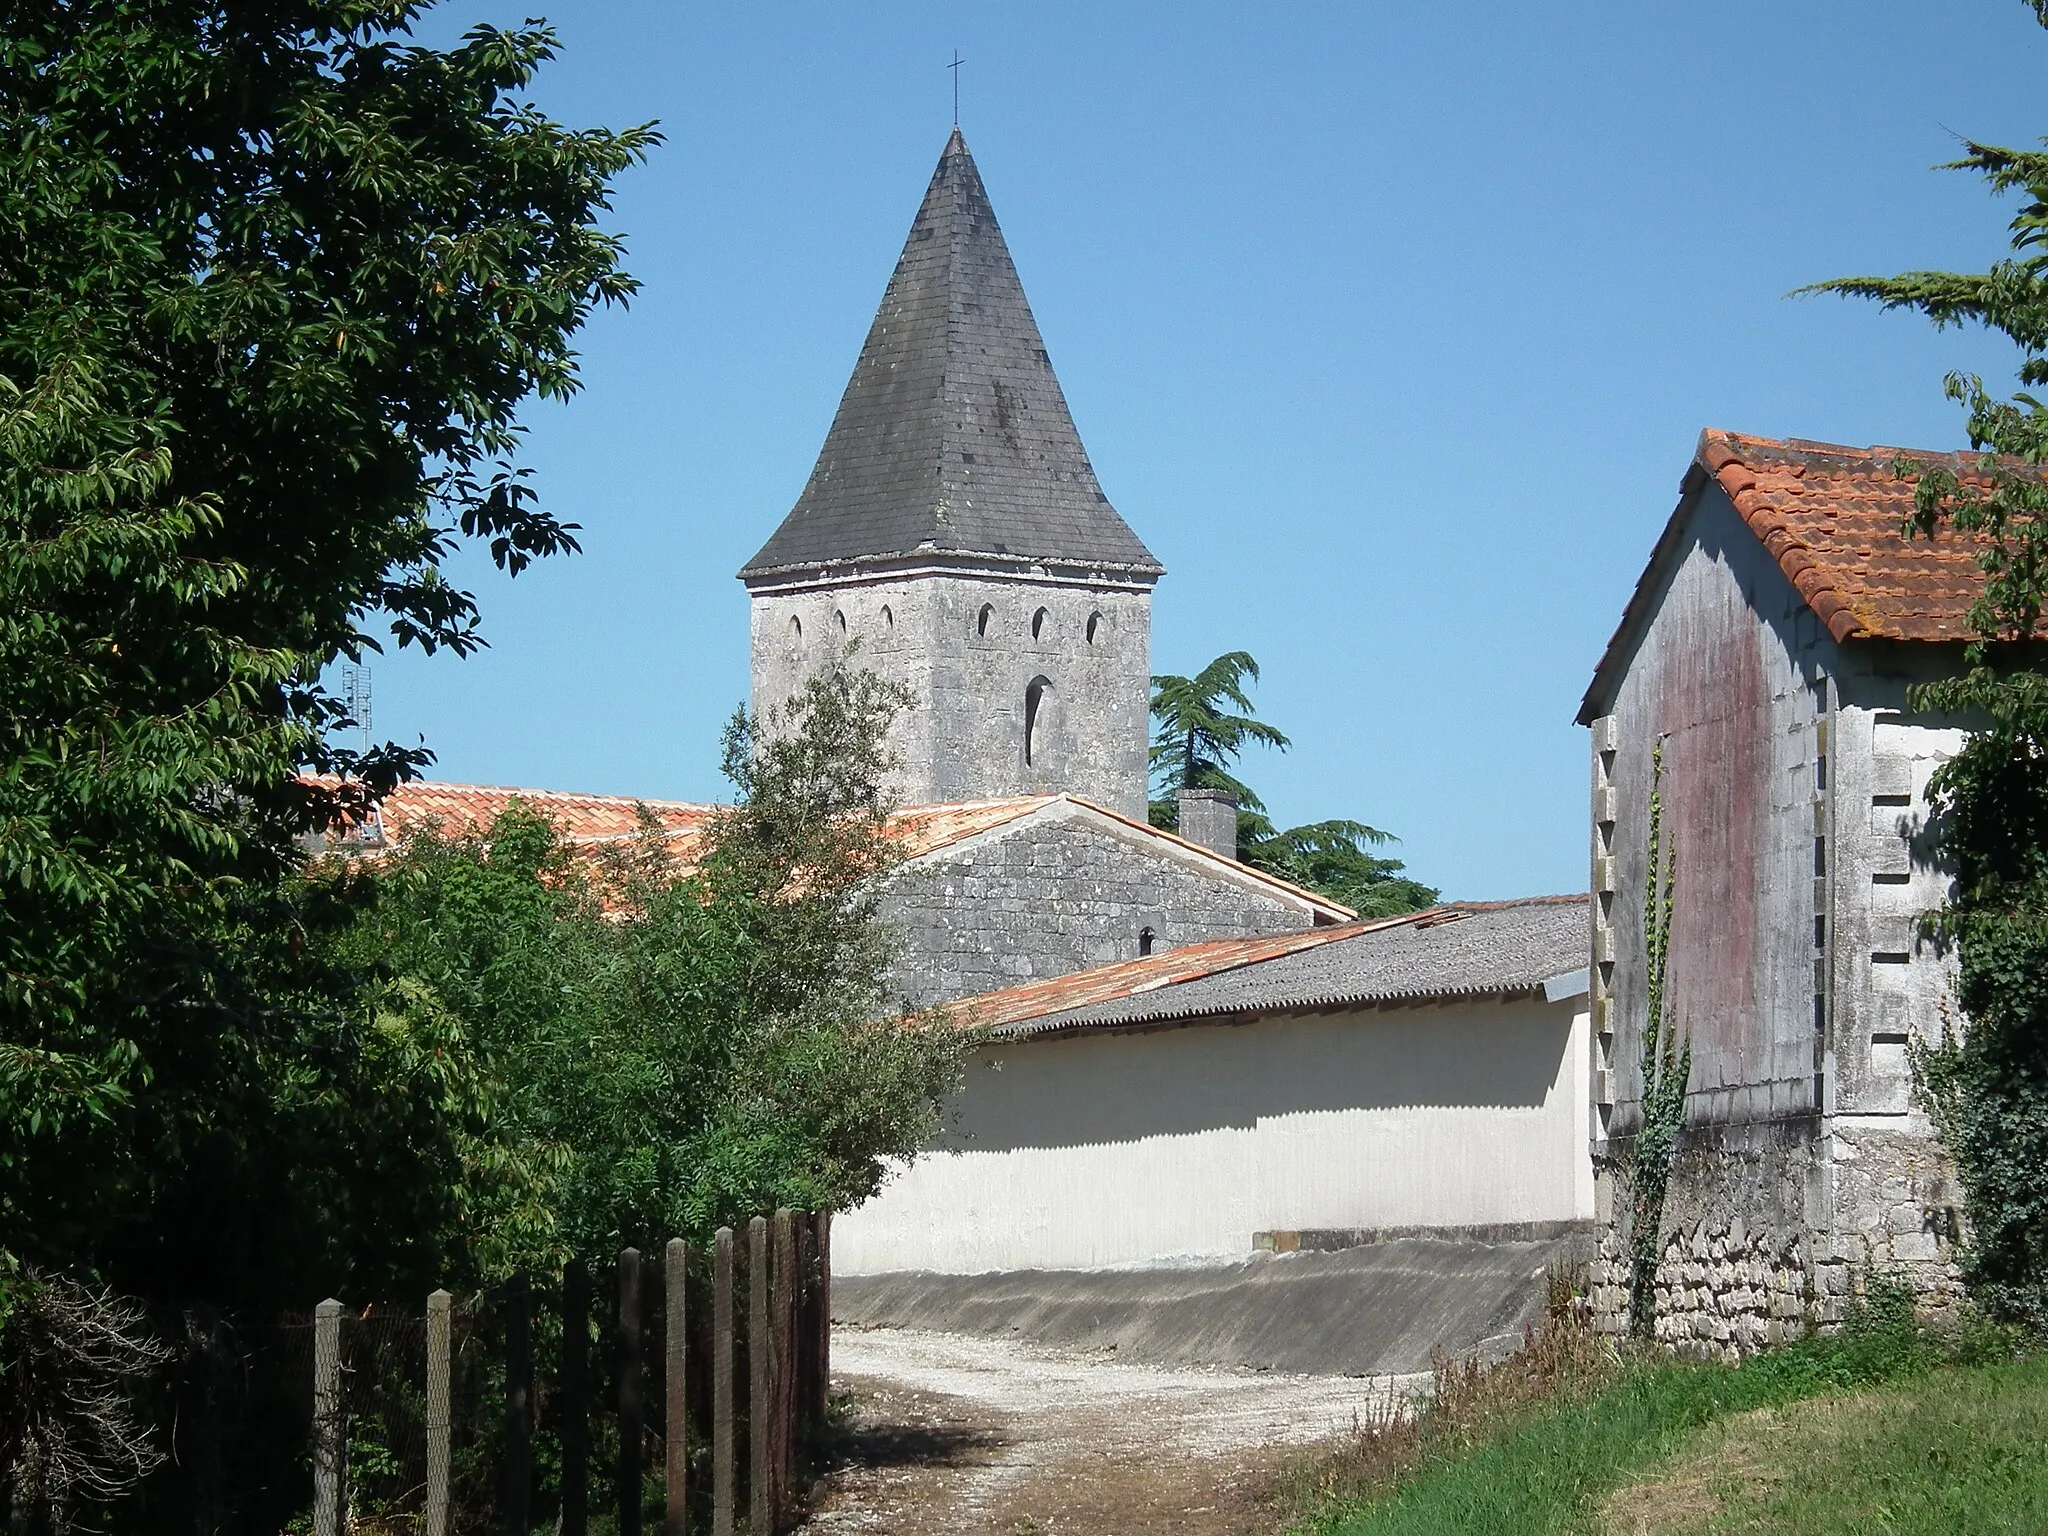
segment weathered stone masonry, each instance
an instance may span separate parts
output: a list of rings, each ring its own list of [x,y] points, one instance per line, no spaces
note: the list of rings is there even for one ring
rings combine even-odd
[[[1961,738],[1944,724],[1910,715],[1908,689],[1954,664],[1943,647],[1837,643],[1711,478],[1694,479],[1587,703],[1593,750],[1593,1150],[1601,1239],[1592,1299],[1602,1328],[1624,1331],[1628,1312],[1629,1159],[1641,1124],[1645,857],[1653,749],[1662,742],[1664,826],[1678,859],[1669,984],[1675,1022],[1695,1048],[1685,1121],[1662,1222],[1656,1335],[1683,1350],[1733,1354],[1837,1321],[1871,1272],[1899,1276],[1935,1308],[1955,1302],[1959,1196],[1947,1157],[1910,1093],[1909,1042],[1937,1040],[1951,1005],[1952,964],[1916,935],[1916,916],[1941,901],[1946,879],[1925,846],[1927,779]]]
[[[982,839],[917,862],[897,874],[884,904],[884,918],[898,927],[906,958],[899,984],[910,1001],[923,1006],[1139,957],[1147,931],[1157,951],[1205,940],[1300,931],[1315,922],[1312,908],[1248,880],[1237,879],[1195,857],[1167,858],[1093,822],[1078,820]]]

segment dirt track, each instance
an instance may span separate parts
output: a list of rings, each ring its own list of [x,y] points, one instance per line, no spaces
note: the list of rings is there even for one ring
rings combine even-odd
[[[806,1532],[899,1536],[1026,1536],[1152,1536],[1249,1536],[1278,1528],[1268,1491],[1280,1466],[1312,1442],[1345,1432],[1393,1391],[1412,1390],[1418,1379],[1308,1377],[1220,1370],[1159,1369],[1123,1363],[1110,1356],[1047,1351],[1003,1339],[877,1329],[836,1331],[833,1343],[834,1391],[852,1394],[853,1409],[845,1463],[831,1475]]]

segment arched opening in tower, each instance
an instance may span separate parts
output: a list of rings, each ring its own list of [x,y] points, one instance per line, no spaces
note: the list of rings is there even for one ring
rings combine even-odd
[[[1027,686],[1025,700],[1024,751],[1026,766],[1038,766],[1044,754],[1044,729],[1052,685],[1048,678],[1041,676],[1032,680]]]

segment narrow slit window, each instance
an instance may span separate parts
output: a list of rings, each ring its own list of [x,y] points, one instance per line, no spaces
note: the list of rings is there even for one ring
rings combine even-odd
[[[984,637],[987,635],[993,615],[992,604],[983,604],[980,609],[977,618],[977,634]]]
[[[1038,766],[1044,752],[1043,734],[1046,701],[1051,689],[1050,681],[1042,676],[1032,680],[1027,687],[1025,700],[1024,751],[1026,766]]]
[[[1031,633],[1034,640],[1041,639],[1048,619],[1048,610],[1042,607],[1034,613],[1031,623]]]
[[[1098,612],[1092,614],[1087,621],[1085,628],[1085,635],[1086,643],[1092,646],[1096,643],[1098,633],[1102,620],[1102,615]]]
[[[1148,927],[1141,929],[1138,938],[1138,953],[1141,958],[1148,957],[1154,953],[1156,942],[1156,935],[1154,930]]]

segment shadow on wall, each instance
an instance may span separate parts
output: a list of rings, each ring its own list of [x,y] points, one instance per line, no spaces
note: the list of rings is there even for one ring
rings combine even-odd
[[[936,1142],[939,1150],[988,1152],[1110,1144],[1229,1128],[1247,1129],[1292,1115],[1481,1108],[1539,1110],[1553,1093],[1566,1092],[1573,1005],[1523,1000],[1393,1009],[1235,1025],[1207,1025],[985,1046],[971,1061],[955,1117]]]

